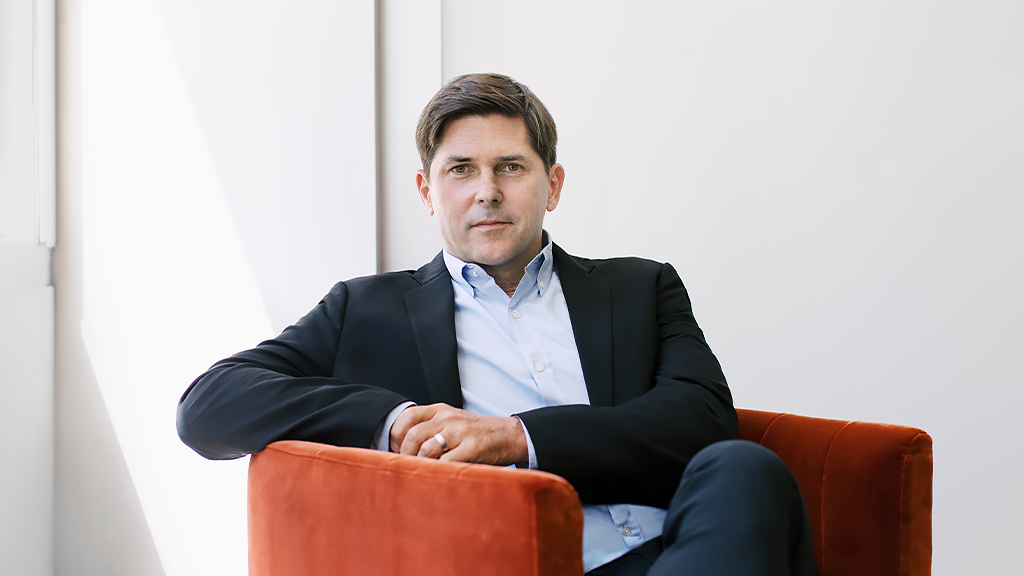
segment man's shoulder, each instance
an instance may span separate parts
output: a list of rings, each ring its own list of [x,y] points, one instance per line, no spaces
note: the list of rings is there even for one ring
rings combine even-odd
[[[415,270],[402,270],[400,271],[392,271],[356,277],[345,280],[339,283],[348,286],[350,289],[354,287],[368,287],[394,285],[409,285],[415,282]]]
[[[633,256],[625,256],[602,258],[590,258],[570,255],[570,258],[584,265],[588,264],[597,267],[617,267],[636,268],[655,269],[664,267],[666,263],[651,259]]]
[[[569,254],[559,249],[560,255],[556,253],[556,260],[580,267],[586,271],[599,274],[658,274],[667,267],[671,267],[670,264],[650,259],[633,256],[627,256],[604,258],[589,258]]]
[[[447,272],[440,254],[435,259],[416,270],[408,270],[392,271],[357,277],[336,283],[334,290],[343,290],[350,293],[357,292],[366,293],[396,291],[408,291],[436,279]]]

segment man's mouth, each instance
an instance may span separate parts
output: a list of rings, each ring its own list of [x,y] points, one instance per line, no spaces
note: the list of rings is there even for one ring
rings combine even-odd
[[[483,220],[473,225],[473,228],[480,230],[490,230],[497,229],[505,225],[511,224],[507,221],[497,220]]]

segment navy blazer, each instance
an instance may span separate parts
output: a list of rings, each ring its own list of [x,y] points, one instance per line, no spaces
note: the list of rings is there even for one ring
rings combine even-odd
[[[585,503],[633,503],[667,507],[689,458],[709,443],[737,436],[737,418],[722,370],[693,317],[687,292],[672,266],[636,258],[594,260],[572,257],[555,245],[553,252],[578,349],[591,404],[544,407],[517,415],[530,431],[539,468],[562,476],[573,485]],[[454,319],[454,291],[441,254],[419,270],[379,274],[338,283],[312,311],[273,339],[217,363],[192,383],[178,404],[177,429],[183,441],[208,459],[236,458],[260,450],[273,441],[292,439],[368,448],[387,413],[402,402],[462,404]]]

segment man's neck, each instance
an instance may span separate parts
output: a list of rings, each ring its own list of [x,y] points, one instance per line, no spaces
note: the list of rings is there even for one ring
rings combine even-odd
[[[502,266],[497,267],[485,266],[481,266],[485,272],[492,277],[496,284],[511,298],[514,294],[518,286],[525,274],[525,265],[521,266],[516,269],[506,269],[498,270]]]
[[[541,236],[535,244],[512,259],[504,263],[492,265],[479,263],[468,259],[464,259],[457,255],[446,246],[444,250],[445,263],[451,274],[453,281],[460,281],[463,277],[463,265],[470,265],[479,266],[509,298],[513,297],[520,283],[526,275],[526,270],[541,253],[548,253],[547,258],[551,257],[550,251],[552,246],[550,236],[543,230]]]
[[[515,258],[502,264],[493,266],[479,264],[488,275],[492,277],[497,285],[511,298],[525,274],[525,269],[530,263],[545,247],[543,234],[529,250],[524,251]]]

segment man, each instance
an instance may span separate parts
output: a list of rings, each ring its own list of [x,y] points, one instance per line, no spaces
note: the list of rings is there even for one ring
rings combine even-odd
[[[423,166],[416,176],[420,200],[439,225],[445,250],[418,271],[382,274],[338,283],[315,309],[274,339],[218,363],[193,383],[179,403],[178,430],[183,440],[206,458],[232,458],[258,451],[275,440],[292,439],[383,449],[428,458],[536,468],[559,474],[574,485],[584,504],[584,568],[592,574],[813,574],[815,570],[806,515],[796,482],[776,456],[754,444],[736,441],[736,416],[723,373],[694,319],[686,291],[671,265],[636,259],[589,260],[571,256],[552,243],[543,228],[543,216],[558,205],[565,171],[555,160],[556,126],[542,103],[526,87],[505,76],[489,74],[456,77],[423,110],[416,133]]]

